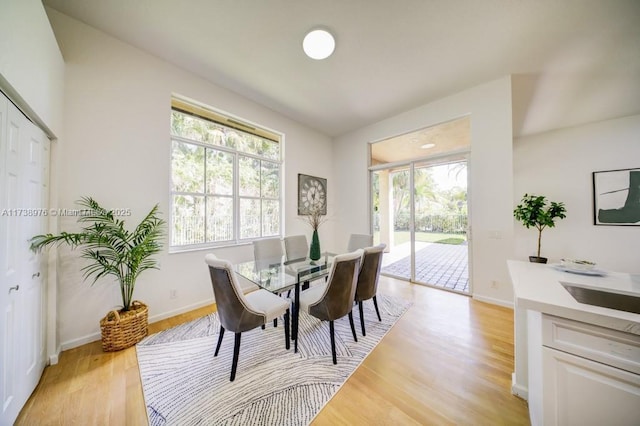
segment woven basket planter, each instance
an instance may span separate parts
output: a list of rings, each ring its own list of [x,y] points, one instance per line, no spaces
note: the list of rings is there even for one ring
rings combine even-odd
[[[121,312],[114,310],[110,311],[100,322],[102,338],[102,348],[106,352],[118,351],[133,346],[145,337],[148,333],[148,307],[140,301],[132,301],[129,311]]]

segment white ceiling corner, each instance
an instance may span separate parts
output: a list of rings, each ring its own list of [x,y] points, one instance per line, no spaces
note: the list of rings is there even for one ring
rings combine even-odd
[[[640,113],[640,0],[397,0],[252,1],[144,0],[43,0],[44,4],[294,119],[329,136],[337,136],[470,87],[512,74],[514,136],[523,135]],[[336,39],[336,50],[330,58],[319,62],[304,56],[301,40],[309,29],[320,26],[331,30]]]

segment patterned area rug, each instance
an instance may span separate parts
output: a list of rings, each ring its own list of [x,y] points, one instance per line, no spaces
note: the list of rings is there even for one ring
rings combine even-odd
[[[378,322],[372,300],[364,303],[364,312],[367,337],[361,337],[358,308],[353,310],[358,338],[358,343],[354,342],[347,317],[335,322],[337,365],[332,363],[328,323],[320,321],[304,313],[300,313],[300,337],[297,355],[293,350],[293,342],[289,351],[285,349],[283,326],[259,328],[243,333],[235,382],[229,381],[233,349],[233,333],[226,333],[218,356],[213,356],[220,326],[216,313],[147,337],[137,345],[137,356],[150,425],[308,425],[315,416],[409,307],[410,302],[379,293],[378,300],[382,322]]]

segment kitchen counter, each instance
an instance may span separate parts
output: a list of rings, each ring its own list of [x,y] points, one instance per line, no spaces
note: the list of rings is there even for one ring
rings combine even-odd
[[[600,326],[633,334],[640,335],[640,314],[633,313],[580,303],[562,286],[561,282],[570,283],[602,290],[606,290],[640,296],[640,276],[606,271],[606,276],[590,276],[561,271],[551,265],[509,260],[508,267],[513,286],[516,310],[530,310]]]
[[[557,426],[567,424],[595,425],[608,424],[634,424],[640,416],[640,314],[579,303],[565,288],[562,283],[588,288],[640,297],[640,276],[606,271],[604,276],[583,275],[559,270],[558,265],[551,265],[509,260],[508,267],[514,290],[514,319],[515,369],[512,379],[512,393],[528,401],[531,425]],[[608,395],[605,400],[599,395]]]

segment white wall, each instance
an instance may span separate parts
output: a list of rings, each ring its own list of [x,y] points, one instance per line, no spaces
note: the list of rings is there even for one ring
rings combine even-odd
[[[640,115],[593,123],[583,126],[563,129],[518,139],[514,143],[514,206],[524,193],[548,196],[549,200],[565,202],[568,218],[556,222],[556,227],[543,230],[542,241],[542,255],[549,258],[549,262],[557,262],[563,257],[594,260],[601,268],[625,272],[640,272],[640,226],[594,226],[593,221],[593,197],[592,172],[597,171],[640,167]],[[537,231],[532,229],[528,230],[516,221],[515,246],[516,258],[524,260],[536,251]]]
[[[40,0],[0,0],[0,86],[13,102],[53,139],[63,139],[64,62],[43,6]],[[46,273],[48,277],[46,293],[47,341],[47,355],[55,363],[59,348],[56,318],[58,306],[57,301],[57,274],[55,263],[51,262]],[[57,201],[57,159],[60,141],[51,145],[50,205],[55,208]],[[57,222],[52,219],[49,226],[51,231],[55,233]]]
[[[469,165],[470,185],[469,189],[471,216],[472,239],[470,243],[472,252],[471,279],[475,298],[508,305],[512,303],[513,293],[506,266],[506,260],[511,257],[513,230],[512,208],[513,201],[511,87],[510,77],[504,77],[398,115],[338,138],[334,143],[334,177],[341,187],[336,204],[335,212],[339,218],[336,223],[336,243],[340,246],[346,246],[348,235],[353,232],[369,232],[368,173],[367,169],[368,143],[436,124],[466,115],[471,116],[471,152]],[[500,235],[499,239],[488,238],[494,231]]]
[[[44,9],[40,0],[0,0],[0,84],[13,101],[52,135],[60,136],[62,127],[62,102],[63,96],[64,62]]]
[[[170,154],[169,123],[171,93],[180,94],[285,134],[285,194],[286,234],[305,232],[310,237],[310,229],[297,219],[296,193],[298,172],[328,178],[330,187],[328,202],[332,212],[332,144],[329,138],[227,90],[217,86],[53,10],[47,10],[66,62],[65,140],[60,157],[62,161],[60,179],[60,206],[72,208],[75,200],[85,195],[91,195],[106,206],[132,208],[133,215],[127,219],[136,224],[156,202],[167,219],[169,214]],[[211,302],[213,297],[207,269],[204,263],[205,251],[168,254],[165,243],[165,251],[159,258],[161,265],[160,271],[147,271],[138,281],[134,297],[147,303],[150,309],[150,320],[157,320]],[[101,282],[92,287],[82,281],[77,260],[63,253],[61,267],[59,330],[64,349],[99,338],[98,320],[109,310],[121,303],[117,284]],[[253,258],[251,245],[218,250],[219,255],[235,261]],[[327,222],[321,235],[323,244],[328,248],[333,246],[333,225]],[[60,229],[72,228],[75,224],[74,218],[65,218]],[[178,298],[169,299],[170,289],[176,289]]]

